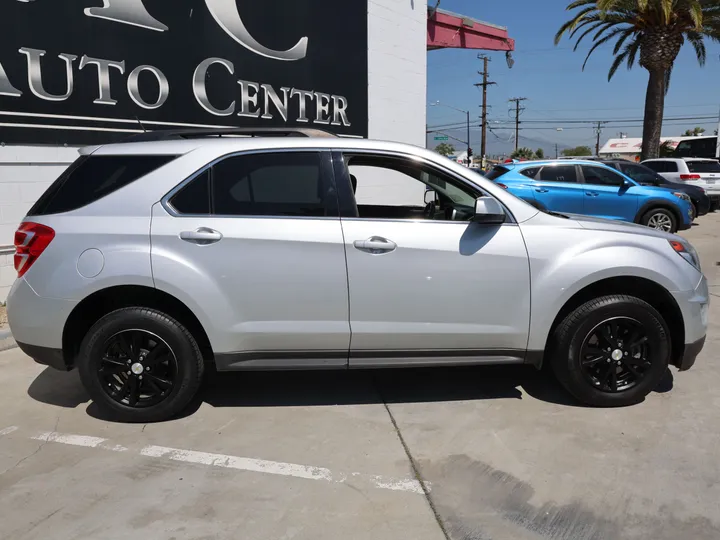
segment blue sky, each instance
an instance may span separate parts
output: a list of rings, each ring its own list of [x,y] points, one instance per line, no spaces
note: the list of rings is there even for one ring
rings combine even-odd
[[[570,0],[506,0],[502,1],[442,0],[439,7],[509,28],[509,35],[516,40],[515,66],[508,70],[503,52],[485,52],[492,60],[489,67],[490,79],[498,83],[488,89],[488,102],[492,107],[489,120],[508,121],[509,97],[527,97],[522,120],[546,120],[548,124],[529,126],[521,132],[520,146],[552,148],[556,142],[563,147],[583,144],[594,147],[595,136],[591,127],[572,129],[565,123],[562,133],[555,130],[565,120],[636,120],[642,118],[648,71],[636,65],[631,72],[622,66],[611,81],[607,82],[607,73],[612,61],[612,46],[600,48],[594,52],[584,72],[581,68],[590,43],[588,35],[576,53],[571,50],[575,43],[565,39],[555,48],[553,40],[556,30],[572,15],[564,9]],[[666,103],[665,117],[717,116],[720,105],[720,45],[706,41],[708,51],[706,67],[700,68],[691,45],[684,46],[677,61]],[[472,84],[481,81],[482,62],[476,58],[480,51],[452,50],[428,51],[428,102],[439,101],[471,112],[479,125],[481,92]],[[704,127],[710,135],[717,126],[717,120],[699,120],[679,123],[666,121],[662,136],[675,136],[696,125]],[[464,121],[464,115],[444,107],[429,106],[427,120],[429,126]],[[611,124],[603,129],[602,142],[622,131],[631,136],[641,136],[640,122],[630,122],[629,127]],[[498,137],[488,135],[489,154],[504,151],[512,131],[495,130]],[[471,133],[471,144],[479,150],[479,129]]]

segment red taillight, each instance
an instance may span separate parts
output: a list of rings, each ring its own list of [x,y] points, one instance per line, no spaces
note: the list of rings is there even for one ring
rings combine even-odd
[[[22,277],[43,252],[54,238],[55,234],[53,229],[44,225],[30,222],[23,222],[15,233],[14,242],[16,252],[14,256],[14,267],[18,274],[18,277]]]
[[[503,188],[504,189],[508,189],[508,186],[504,184],[498,182],[497,185]]]
[[[701,176],[698,174],[681,174],[680,177],[681,180],[686,180],[684,181],[691,180],[700,180]]]

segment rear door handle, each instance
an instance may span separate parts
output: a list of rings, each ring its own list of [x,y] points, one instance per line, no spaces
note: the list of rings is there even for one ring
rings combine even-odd
[[[546,193],[550,191],[548,189],[540,188],[535,188],[535,191],[541,193]]]
[[[359,250],[374,254],[379,254],[391,252],[395,250],[397,246],[395,242],[382,237],[374,236],[364,240],[357,240],[353,242],[354,247]]]
[[[213,244],[221,240],[224,236],[218,231],[205,227],[201,227],[193,231],[184,231],[180,233],[180,238],[185,241],[199,245],[206,245]]]
[[[595,197],[599,195],[599,193],[597,192],[593,192],[587,191],[586,194],[587,196],[591,196]]]

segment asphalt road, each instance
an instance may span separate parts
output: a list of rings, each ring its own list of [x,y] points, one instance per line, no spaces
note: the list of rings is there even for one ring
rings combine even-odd
[[[366,372],[236,374],[210,378],[195,406],[182,418],[160,424],[124,425],[102,418],[83,390],[76,373],[61,373],[37,366],[16,349],[0,353],[0,538],[58,540],[146,538],[156,540],[217,539],[439,540],[548,539],[720,539],[720,367],[718,361],[720,303],[711,304],[709,340],[695,367],[685,374],[670,370],[660,387],[641,404],[625,409],[592,409],[579,406],[548,377],[529,368],[470,368]],[[716,296],[720,296],[719,263],[720,213],[700,218],[700,225],[684,234],[696,245]]]

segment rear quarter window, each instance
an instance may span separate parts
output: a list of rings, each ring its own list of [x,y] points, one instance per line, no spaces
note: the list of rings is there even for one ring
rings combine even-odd
[[[141,156],[125,155],[119,156],[82,156],[71,165],[48,189],[28,212],[28,216],[36,216],[68,212],[81,208],[99,200],[172,161],[177,156],[159,156],[145,155]]]

